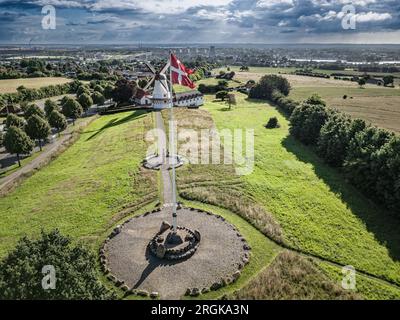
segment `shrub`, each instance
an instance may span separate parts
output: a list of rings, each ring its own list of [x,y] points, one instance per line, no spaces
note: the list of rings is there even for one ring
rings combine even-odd
[[[289,95],[291,88],[290,84],[287,79],[281,76],[273,75],[267,75],[262,77],[258,83],[250,90],[249,97],[256,99],[271,99],[274,91],[277,91],[281,93],[285,96]]]
[[[14,299],[18,300],[22,299],[55,300],[63,300],[67,299],[74,300],[91,300],[112,299],[116,298],[115,294],[98,281],[96,270],[96,258],[92,253],[80,245],[72,246],[70,239],[61,235],[58,230],[47,233],[42,231],[41,236],[38,240],[31,240],[25,237],[20,240],[14,250],[8,254],[0,264],[0,297],[3,299]],[[46,280],[42,271],[44,267],[50,265],[54,268],[56,280],[54,289],[48,290],[43,289],[42,282]]]
[[[228,97],[228,92],[226,91],[219,91],[218,93],[217,91],[216,98],[217,99],[219,99],[223,101]]]
[[[281,127],[280,126],[280,125],[277,118],[275,117],[271,117],[273,118],[270,118],[268,122],[265,126],[267,129],[272,129]]]
[[[291,134],[302,142],[307,145],[315,145],[319,137],[321,129],[327,120],[328,118],[328,110],[322,105],[317,105],[303,104],[296,108],[293,112],[290,119],[291,124],[290,129]]]

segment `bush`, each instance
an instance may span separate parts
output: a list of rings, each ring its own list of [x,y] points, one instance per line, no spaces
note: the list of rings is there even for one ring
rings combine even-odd
[[[281,108],[284,112],[290,116],[293,112],[295,108],[299,105],[296,101],[285,96],[281,93],[279,91],[275,90],[272,94],[271,100]]]
[[[265,126],[267,129],[272,129],[281,127],[280,126],[280,125],[277,118],[275,117],[271,117],[273,118],[270,118],[268,122]]]
[[[228,97],[228,92],[226,91],[219,91],[218,93],[217,91],[216,98],[217,99],[219,99],[223,101]]]
[[[293,112],[290,119],[291,124],[290,129],[291,134],[302,142],[307,145],[315,145],[319,137],[321,128],[323,127],[328,118],[328,110],[322,105],[303,104],[296,108]]]
[[[62,236],[57,230],[49,233],[42,232],[41,237],[37,240],[31,240],[25,237],[20,240],[14,250],[8,254],[0,264],[0,299],[25,300],[63,300],[67,299],[72,300],[95,300],[112,299],[116,298],[115,294],[97,280],[96,263],[96,258],[92,253],[80,245],[76,246],[72,246],[69,238]],[[42,273],[44,266],[53,266],[56,280],[54,289],[43,290],[42,282],[48,284],[45,274]]]
[[[267,75],[262,77],[258,83],[250,90],[249,97],[255,99],[271,99],[274,91],[278,91],[285,96],[289,95],[291,88],[290,84],[287,79],[281,76],[273,75]]]

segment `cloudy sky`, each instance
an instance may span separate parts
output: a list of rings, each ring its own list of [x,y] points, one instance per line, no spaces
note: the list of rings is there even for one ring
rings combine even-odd
[[[77,44],[114,43],[135,44],[139,42],[148,43],[400,43],[400,0],[216,0],[0,0],[0,43],[66,43]],[[42,7],[50,4],[56,8],[56,30],[46,30],[42,29]],[[343,29],[342,20],[349,21],[342,8],[351,2],[355,9],[356,29]]]

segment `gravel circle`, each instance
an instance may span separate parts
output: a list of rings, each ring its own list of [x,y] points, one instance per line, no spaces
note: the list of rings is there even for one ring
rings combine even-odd
[[[148,245],[150,241],[159,230],[162,222],[171,220],[171,209],[166,208],[130,219],[117,229],[104,244],[105,264],[105,269],[113,276],[117,283],[122,283],[130,289],[140,290],[150,292],[158,292],[161,299],[180,299],[191,287],[197,292],[205,292],[211,288],[217,283],[229,283],[237,280],[240,271],[248,261],[250,247],[234,226],[229,223],[223,218],[201,210],[186,208],[178,209],[178,224],[200,232],[201,236],[201,243],[196,253],[187,260],[174,262],[158,259],[149,252]]]

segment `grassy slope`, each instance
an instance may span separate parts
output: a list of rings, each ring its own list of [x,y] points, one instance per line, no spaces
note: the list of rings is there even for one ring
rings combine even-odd
[[[240,217],[239,216],[221,208],[191,201],[184,201],[185,205],[210,211],[225,218],[228,221],[237,227],[240,233],[245,237],[252,249],[250,262],[244,269],[238,281],[233,284],[216,291],[201,295],[200,299],[216,299],[226,294],[229,294],[243,286],[267,265],[271,263],[279,252],[281,252],[281,248],[267,238],[260,232]]]
[[[141,174],[139,168],[144,156],[146,148],[143,138],[144,132],[152,127],[151,116],[138,112],[129,112],[115,115],[105,116],[93,122],[81,135],[77,142],[50,164],[25,181],[14,192],[0,200],[0,256],[4,256],[7,251],[14,245],[18,238],[24,235],[35,235],[42,229],[59,228],[63,233],[83,239],[96,241],[98,236],[109,227],[110,220],[122,207],[135,202],[141,202],[146,195],[156,191],[155,174],[151,173]]]
[[[219,129],[226,128],[255,128],[256,139],[255,144],[256,165],[253,175],[243,177],[248,192],[277,218],[283,228],[286,241],[292,246],[308,252],[346,265],[350,264],[359,269],[396,282],[400,284],[400,255],[398,245],[400,241],[400,229],[397,221],[390,221],[381,210],[359,194],[356,190],[346,184],[343,178],[334,170],[326,166],[307,148],[288,137],[288,122],[273,108],[263,103],[245,101],[242,97],[234,111],[229,112],[219,103],[207,103],[206,109],[210,111]],[[278,117],[282,127],[273,131],[264,129],[263,126],[272,115]]]
[[[359,295],[355,294],[351,291],[347,291],[341,288],[337,283],[333,283],[319,268],[312,259],[308,259],[289,251],[284,251],[279,254],[270,267],[264,270],[252,281],[230,297],[233,299],[245,300],[249,299],[260,300],[334,300],[362,299]]]

